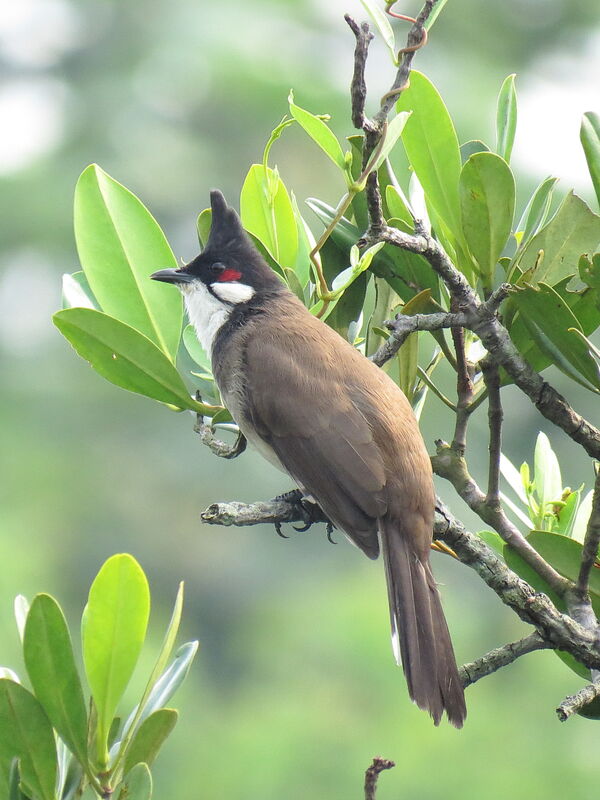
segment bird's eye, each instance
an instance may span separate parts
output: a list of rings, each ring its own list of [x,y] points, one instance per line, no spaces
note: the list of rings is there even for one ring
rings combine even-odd
[[[220,275],[224,272],[226,268],[224,264],[220,262],[215,262],[209,266],[208,270],[212,276],[216,276]]]

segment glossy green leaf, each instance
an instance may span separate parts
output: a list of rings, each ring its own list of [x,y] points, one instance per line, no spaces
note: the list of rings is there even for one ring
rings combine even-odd
[[[107,380],[125,389],[180,408],[209,413],[213,413],[191,397],[180,375],[168,357],[149,339],[129,326],[101,312],[91,309],[73,308],[57,312],[53,317],[54,324],[71,344],[78,354],[88,361],[95,370]]]
[[[389,19],[377,3],[376,0],[360,0],[363,6],[371,18],[382,38],[389,50],[395,64],[397,61],[397,56],[395,48],[395,39],[393,30]]]
[[[62,283],[62,308],[68,308],[75,307],[94,308],[98,309],[98,304],[93,300],[91,289],[82,270],[72,274],[63,274]]]
[[[540,531],[533,531],[527,538],[530,543],[560,574],[572,581],[576,582],[578,578],[583,547],[581,543],[573,539],[559,534]],[[589,588],[596,615],[600,610],[600,569],[594,568],[591,572],[589,582]]]
[[[562,298],[553,288],[541,283],[537,288],[527,287],[514,295],[513,300],[520,312],[522,321],[537,345],[561,371],[587,388],[596,390],[600,389],[600,373],[596,363],[590,355],[586,346],[569,328],[580,328],[579,322]]]
[[[485,152],[489,152],[490,148],[481,140],[469,140],[460,146],[460,150],[461,160],[463,164],[474,154]]]
[[[82,266],[93,293],[103,311],[143,333],[174,361],[179,343],[183,314],[181,297],[179,292],[150,279],[150,274],[158,269],[178,266],[175,258],[162,231],[150,213],[131,192],[108,175],[96,165],[90,165],[80,176],[75,193],[74,221],[77,246]]]
[[[15,597],[14,604],[14,615],[20,640],[23,641],[24,630],[27,617],[29,611],[30,605],[27,599],[24,595],[19,594]]]
[[[137,763],[125,777],[118,795],[118,800],[151,800],[153,787],[152,776],[146,763]]]
[[[292,266],[302,287],[306,287],[310,280],[311,276],[311,270],[310,253],[316,243],[313,235],[307,223],[304,219],[298,206],[296,198],[292,191],[291,197],[298,233],[298,250],[295,264]]]
[[[105,562],[92,584],[82,623],[82,638],[83,656],[86,674],[98,714],[97,742],[100,765],[105,764],[108,733],[119,701],[130,679],[138,659],[145,638],[150,606],[150,598],[148,584],[145,574],[135,559],[127,554],[120,554],[112,557]]]
[[[412,112],[411,111],[400,112],[391,120],[387,126],[383,143],[380,150],[373,163],[371,171],[377,170],[389,156],[399,139]]]
[[[534,455],[534,479],[537,496],[542,512],[548,511],[547,505],[561,499],[562,491],[562,481],[559,463],[546,434],[540,432],[537,437]]]
[[[203,248],[206,246],[210,233],[212,222],[212,208],[206,208],[198,215],[197,222],[197,231],[200,247]]]
[[[580,134],[581,141],[587,162],[590,174],[595,191],[598,203],[600,206],[600,115],[594,112],[586,112],[583,116],[581,125]]]
[[[183,581],[179,587],[170,621],[157,659],[139,704],[124,726],[123,730],[121,750],[127,747],[132,735],[136,730],[154,688],[164,671],[172,652],[180,624],[183,606]],[[148,761],[144,758],[139,758],[138,761]]]
[[[497,262],[510,235],[512,227],[515,201],[515,181],[509,166],[503,158],[491,152],[475,154],[469,158],[463,167],[460,175],[459,188],[463,232],[470,252],[479,266],[485,284],[491,285]]]
[[[591,515],[593,500],[593,491],[590,490],[585,496],[581,502],[575,516],[575,519],[573,523],[571,536],[575,540],[581,543],[583,543],[587,529],[588,522]]]
[[[524,248],[545,223],[550,209],[554,187],[558,180],[557,178],[550,176],[541,182],[530,199],[516,228],[516,234],[520,248]]]
[[[127,750],[124,763],[124,770],[126,774],[138,763],[143,762],[151,766],[163,744],[173,729],[178,719],[178,711],[168,708],[161,708],[149,715],[140,726],[133,738]]]
[[[496,152],[509,164],[514,142],[517,122],[517,100],[515,86],[515,74],[511,74],[505,79],[499,93],[497,103],[496,130]]]
[[[83,764],[87,758],[87,711],[80,679],[75,663],[69,630],[62,611],[55,599],[46,594],[38,594],[33,601],[26,621],[23,646],[24,660],[35,695],[42,705],[50,721],[63,741]]]
[[[593,253],[598,247],[600,240],[600,217],[592,212],[585,202],[571,192],[565,198],[554,216],[531,240],[518,259],[518,264],[523,273],[522,282],[533,283],[543,282],[552,285],[556,284],[564,278],[577,273],[579,260],[583,253]],[[539,258],[542,250],[543,256]]]
[[[420,72],[412,70],[409,88],[402,93],[397,105],[398,111],[414,111],[402,132],[402,139],[410,162],[424,190],[428,201],[457,240],[462,239],[458,186],[461,167],[460,151],[457,136],[452,120],[442,99],[434,85]]]
[[[141,713],[137,714],[138,708],[134,710],[124,725],[124,732],[129,732],[135,719],[140,723],[157,710],[166,706],[169,701],[185,679],[198,649],[198,641],[193,641],[182,645],[176,652],[174,659],[155,684]]]
[[[523,504],[527,504],[527,500],[524,489],[520,473],[506,456],[501,452],[500,459],[500,469],[501,473],[517,496]]]
[[[36,698],[21,685],[8,679],[0,679],[0,771],[5,775],[9,774],[12,762],[15,757],[19,759],[21,784],[26,794],[33,800],[55,800],[54,792],[57,774],[55,741],[52,727],[45,712]]]
[[[291,91],[288,100],[291,114],[311,138],[342,171],[347,171],[347,166],[345,156],[340,144],[335,135],[324,121],[310,112],[300,107],[294,103],[293,93]]]
[[[186,349],[191,358],[201,367],[205,373],[212,376],[212,364],[209,356],[204,350],[197,337],[196,332],[193,326],[190,324],[185,327],[183,334],[183,342]]]
[[[580,503],[581,493],[579,489],[571,492],[564,498],[564,506],[557,510],[557,517],[553,531],[554,532],[570,537],[572,536],[575,522]]]
[[[254,164],[250,168],[242,187],[240,201],[241,220],[245,229],[259,239],[274,259],[283,267],[292,267],[296,260],[298,248],[298,232],[292,204],[286,188],[275,170],[265,167],[261,164]]]

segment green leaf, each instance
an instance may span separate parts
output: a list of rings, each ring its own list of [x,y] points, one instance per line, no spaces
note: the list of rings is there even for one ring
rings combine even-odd
[[[78,307],[93,308],[99,309],[97,303],[93,300],[91,290],[82,270],[72,274],[63,274],[62,283],[62,308]]]
[[[198,649],[198,641],[193,641],[182,645],[177,651],[174,659],[155,684],[140,715],[136,707],[124,725],[124,737],[129,732],[135,720],[140,723],[156,710],[165,707],[176,691],[185,679]]]
[[[129,740],[136,730],[154,688],[165,668],[171,655],[180,624],[183,605],[183,591],[184,585],[181,581],[177,594],[173,611],[160,652],[139,704],[124,726],[122,742],[118,758],[120,759],[124,750],[128,747]],[[144,758],[139,758],[138,761],[148,761]]]
[[[427,19],[424,24],[424,28],[429,31],[435,22],[448,1],[449,0],[438,0],[433,8],[431,13]]]
[[[533,531],[527,538],[530,543],[540,554],[546,560],[562,575],[575,583],[578,577],[583,549],[581,543],[571,538],[555,533],[550,533],[543,531]],[[600,570],[592,569],[589,581],[589,588],[594,609],[598,616],[600,609]]]
[[[87,712],[81,683],[75,663],[69,630],[62,611],[55,599],[46,594],[38,594],[33,600],[26,622],[23,646],[24,659],[33,689],[54,728],[73,754],[84,764],[87,759]]]
[[[14,615],[20,640],[23,641],[25,625],[30,606],[27,598],[23,595],[20,594],[15,597],[14,604]]]
[[[511,233],[515,201],[515,181],[509,166],[502,158],[493,153],[479,153],[471,156],[462,168],[459,185],[463,232],[470,251],[478,265],[486,285],[491,285],[497,262]]]
[[[41,705],[33,695],[19,684],[7,679],[0,679],[0,772],[8,775],[14,758],[19,758],[21,784],[25,793],[34,800],[55,800],[54,792],[57,774],[55,741],[52,727]]]
[[[555,523],[554,532],[570,537],[572,536],[575,522],[580,503],[581,490],[570,491],[564,500],[564,506],[557,510],[557,519]]]
[[[212,223],[212,208],[206,208],[198,215],[197,222],[197,231],[200,247],[204,248],[208,240]]]
[[[363,6],[371,18],[382,38],[389,50],[392,57],[393,62],[397,64],[397,54],[395,48],[395,39],[393,29],[387,16],[376,3],[375,0],[360,0]]]
[[[180,292],[172,289],[168,290],[149,277],[152,272],[162,268],[179,266],[160,227],[137,197],[94,164],[83,170],[76,187],[74,213],[75,235],[81,264],[93,293],[103,311],[143,333],[174,361],[179,343],[183,314]]]
[[[212,376],[212,364],[209,356],[204,350],[197,337],[196,332],[193,326],[190,324],[185,327],[183,334],[183,342],[187,351],[190,356],[204,371],[208,375]]]
[[[242,187],[240,201],[241,220],[245,229],[259,239],[271,255],[281,266],[292,267],[296,260],[298,248],[298,232],[292,204],[286,188],[275,170],[265,167],[261,164],[254,164],[250,168]]]
[[[600,116],[594,112],[586,112],[583,116],[581,125],[580,134],[581,141],[587,162],[590,174],[595,191],[598,203],[600,206]]]
[[[125,777],[118,796],[118,800],[151,800],[153,786],[151,773],[146,763],[137,763]]]
[[[558,179],[554,177],[549,176],[539,185],[530,199],[516,228],[515,235],[519,244],[519,249],[522,250],[527,246],[531,239],[540,229],[546,221],[550,209],[554,187]]]
[[[537,437],[534,455],[534,479],[537,496],[541,507],[545,512],[547,504],[561,500],[562,491],[562,481],[559,463],[546,434],[540,432]]]
[[[461,160],[463,164],[474,154],[485,152],[490,152],[490,148],[481,140],[469,140],[460,146]]]
[[[572,538],[578,542],[583,543],[587,529],[588,522],[591,515],[593,500],[593,492],[591,489],[581,502],[575,516],[572,528]]]
[[[406,111],[397,114],[387,126],[383,143],[379,152],[370,170],[375,172],[389,156],[392,150],[397,143],[412,112]]]
[[[517,100],[515,86],[515,74],[511,74],[504,80],[498,96],[497,105],[496,128],[497,137],[496,140],[496,152],[509,164],[514,142],[517,122]]]
[[[126,753],[123,772],[127,773],[138,763],[143,762],[151,766],[163,744],[173,729],[178,719],[178,711],[168,708],[161,708],[147,717],[136,732]]]
[[[323,120],[295,104],[292,91],[288,98],[290,113],[313,140],[342,171],[347,172],[347,166],[345,156],[340,144],[335,135]]]
[[[130,679],[138,659],[145,638],[150,606],[149,588],[145,574],[135,559],[127,554],[120,554],[112,557],[105,562],[92,584],[82,623],[82,642],[85,670],[98,715],[97,741],[99,766],[106,766],[108,733],[119,701]]]
[[[549,356],[557,367],[574,380],[589,389],[600,390],[600,374],[598,366],[589,353],[586,344],[573,333],[568,328],[580,329],[579,322],[562,298],[553,288],[541,283],[537,288],[527,287],[514,295],[513,300],[521,314],[522,320],[540,349]]]
[[[122,388],[183,409],[188,409],[205,413],[206,406],[199,403],[191,397],[180,375],[168,357],[149,339],[129,326],[101,312],[91,309],[73,308],[57,312],[53,317],[54,324],[71,344],[78,354],[88,361],[95,370],[107,380]]]
[[[564,278],[577,273],[579,259],[583,253],[593,253],[598,247],[600,240],[600,217],[592,212],[585,202],[571,192],[567,195],[554,216],[531,240],[517,260],[518,265],[523,273],[522,282],[533,283],[545,282],[551,285],[556,284]],[[540,251],[544,251],[541,259]]]
[[[428,201],[458,241],[462,240],[458,186],[461,167],[460,151],[457,136],[452,120],[442,99],[434,85],[420,72],[412,70],[409,88],[402,93],[397,105],[398,111],[414,111],[403,131],[402,139],[410,162],[424,190]]]
[[[527,504],[527,498],[524,490],[522,478],[520,473],[508,458],[501,452],[500,459],[500,471],[517,496],[525,506]]]

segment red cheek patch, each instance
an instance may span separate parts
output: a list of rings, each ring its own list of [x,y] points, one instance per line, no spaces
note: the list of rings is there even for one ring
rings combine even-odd
[[[228,268],[223,271],[218,278],[218,282],[227,282],[238,281],[242,277],[242,273],[234,269]]]

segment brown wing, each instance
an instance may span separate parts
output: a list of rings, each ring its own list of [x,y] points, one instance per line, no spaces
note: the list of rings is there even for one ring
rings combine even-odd
[[[376,558],[379,552],[376,520],[386,512],[386,476],[381,452],[374,441],[370,425],[353,397],[352,382],[339,366],[339,336],[331,340],[317,329],[312,337],[310,323],[302,333],[280,329],[270,336],[259,335],[251,337],[246,352],[247,366],[246,375],[253,376],[246,388],[248,404],[246,412],[257,433],[271,446],[286,469],[305,491],[313,495],[331,520],[348,534],[369,557]]]

